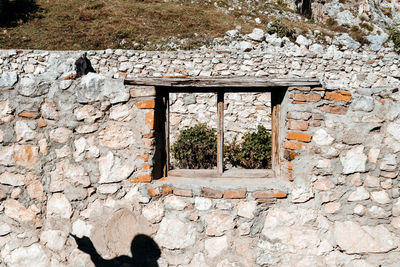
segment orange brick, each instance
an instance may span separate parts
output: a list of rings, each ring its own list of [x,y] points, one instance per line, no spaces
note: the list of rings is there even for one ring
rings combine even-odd
[[[191,189],[184,189],[174,188],[173,190],[173,194],[179,196],[188,197],[192,197],[193,195],[193,193]]]
[[[47,126],[47,124],[44,119],[40,118],[36,120],[36,122],[39,128],[42,128]]]
[[[287,139],[291,140],[295,140],[305,142],[310,142],[311,140],[311,135],[305,133],[289,132],[286,137]]]
[[[283,147],[287,149],[290,149],[294,150],[301,149],[303,148],[303,144],[298,142],[292,141],[286,141],[284,142],[283,143]]]
[[[224,196],[224,198],[229,199],[237,199],[246,198],[247,190],[243,188],[239,189],[232,189],[225,191]]]
[[[290,173],[293,169],[293,163],[291,162],[287,162],[287,168],[289,172],[290,170]]]
[[[339,101],[350,102],[352,98],[350,92],[346,91],[339,90],[339,91],[330,92],[326,92],[326,93],[324,98],[327,100]]]
[[[38,118],[40,114],[37,112],[27,111],[23,111],[18,114],[19,117],[30,118]]]
[[[144,163],[142,166],[142,170],[145,171],[149,171],[150,169],[150,164],[148,163]]]
[[[348,108],[346,107],[333,104],[329,104],[319,107],[319,109],[321,111],[334,114],[338,114],[343,115],[347,113]]]
[[[288,195],[287,194],[279,190],[268,190],[266,191],[256,191],[252,193],[252,196],[257,199],[261,199],[276,198],[284,198]]]
[[[368,60],[370,61],[366,61],[365,64],[372,64],[376,61],[372,60]]]
[[[288,120],[287,125],[288,129],[293,130],[297,130],[304,131],[308,129],[309,123],[306,121],[291,121],[293,120],[289,121]]]
[[[321,95],[317,94],[312,94],[314,93],[307,94],[299,93],[297,94],[292,94],[291,93],[290,98],[296,101],[307,102],[317,102],[321,100]]]
[[[321,87],[314,87],[310,89],[313,91],[324,91],[325,89]]]
[[[143,183],[151,182],[152,178],[150,173],[146,174],[140,175],[136,178],[132,178],[131,181],[134,183],[138,183],[136,182]]]
[[[145,119],[147,125],[149,125],[151,130],[155,129],[154,128],[154,110],[150,111],[146,114]]]
[[[305,91],[309,91],[312,89],[309,87],[289,87],[288,90],[290,91],[294,90]]]
[[[222,192],[218,190],[214,190],[209,188],[205,188],[203,187],[201,191],[201,195],[202,197],[213,198],[222,198],[223,194]]]
[[[141,87],[137,86],[139,87],[135,87],[129,91],[131,92],[130,93],[131,97],[139,97],[154,96],[156,95],[156,91],[155,87],[151,86],[147,87]]]
[[[76,73],[72,74],[71,74],[67,76],[61,78],[58,80],[72,80],[76,79],[77,75]]]
[[[162,194],[165,195],[172,194],[173,190],[173,187],[168,185],[164,185],[166,184],[162,185]]]
[[[139,109],[151,109],[155,107],[155,100],[153,99],[149,99],[151,100],[145,100],[137,102],[136,105]]]
[[[159,189],[160,188],[154,188],[151,186],[149,186],[147,190],[148,190],[148,193],[150,197],[154,197],[159,196],[161,195]]]

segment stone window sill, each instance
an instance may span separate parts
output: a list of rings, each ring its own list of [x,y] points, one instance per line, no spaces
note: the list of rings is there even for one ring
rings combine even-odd
[[[166,177],[155,181],[148,185],[148,192],[150,197],[154,197],[171,194],[186,197],[202,197],[218,199],[254,199],[261,202],[264,201],[274,200],[287,197],[287,193],[291,191],[292,183],[286,180],[275,178],[248,178],[222,177],[216,178],[200,177]]]

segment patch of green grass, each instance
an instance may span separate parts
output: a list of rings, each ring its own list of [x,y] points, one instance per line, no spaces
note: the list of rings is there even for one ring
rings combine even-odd
[[[389,40],[393,41],[395,50],[398,52],[400,52],[400,26],[398,25],[396,25],[389,28],[390,35],[389,36]]]

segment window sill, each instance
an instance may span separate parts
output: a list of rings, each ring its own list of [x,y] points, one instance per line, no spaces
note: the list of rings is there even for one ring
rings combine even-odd
[[[227,199],[255,199],[261,201],[275,200],[281,198],[286,198],[292,187],[292,183],[290,181],[279,178],[247,178],[243,177],[239,178],[235,177],[220,177],[216,178],[212,177],[173,177],[169,176],[155,181],[148,185],[148,192],[151,197],[155,197],[170,194],[186,197],[204,197],[218,199],[224,198]]]

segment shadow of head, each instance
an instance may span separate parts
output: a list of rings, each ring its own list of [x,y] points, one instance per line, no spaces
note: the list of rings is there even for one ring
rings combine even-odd
[[[160,258],[161,253],[160,249],[154,240],[150,237],[146,235],[142,234],[138,234],[133,238],[131,245],[131,252],[133,256],[133,262],[138,266],[158,266],[156,261]]]
[[[123,266],[146,267],[158,267],[157,261],[160,257],[161,253],[160,249],[156,243],[152,238],[148,236],[143,234],[139,234],[134,237],[131,244],[131,248],[132,258],[128,256],[121,256],[108,260],[102,258],[100,254],[96,251],[95,247],[89,237],[84,236],[81,238],[71,234],[71,236],[75,239],[79,249],[83,252],[89,254],[95,266],[99,266],[103,267],[108,266]]]

